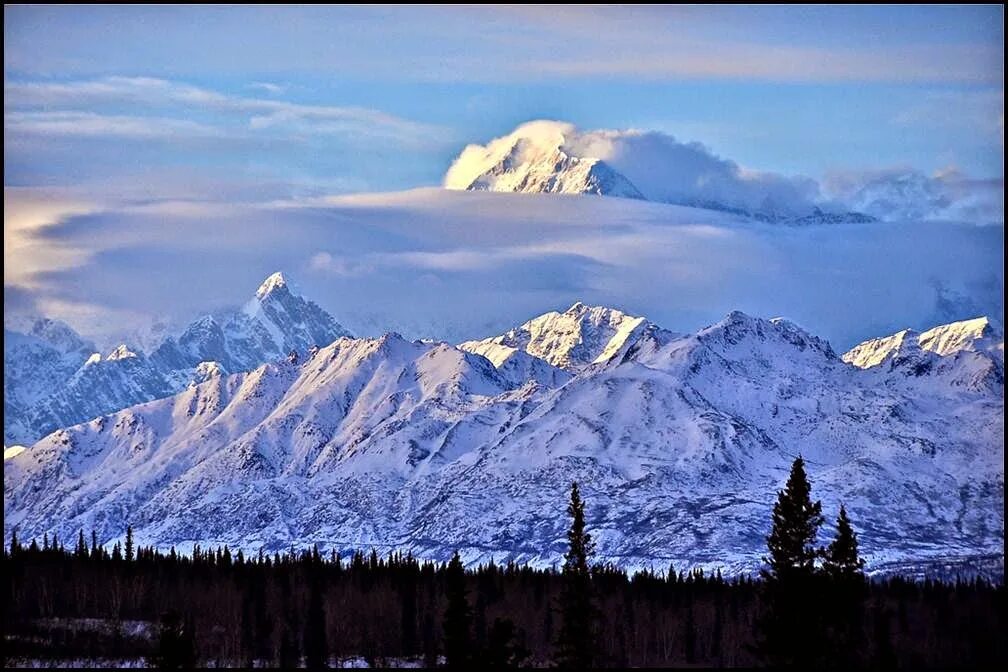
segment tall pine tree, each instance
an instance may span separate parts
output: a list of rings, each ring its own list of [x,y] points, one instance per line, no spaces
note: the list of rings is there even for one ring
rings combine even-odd
[[[815,561],[819,553],[815,544],[818,531],[823,521],[820,501],[811,502],[811,487],[807,478],[802,457],[798,456],[792,464],[790,475],[784,490],[778,493],[778,498],[773,510],[773,523],[771,532],[767,539],[769,555],[765,560],[768,566],[761,572],[766,581],[788,581],[811,577],[815,570]]]
[[[827,581],[823,603],[824,621],[828,636],[828,652],[826,663],[835,669],[851,669],[867,665],[871,661],[864,655],[865,645],[865,634],[864,621],[866,589],[863,571],[864,561],[859,557],[857,538],[846,512],[845,507],[841,506],[836,526],[836,536],[825,550],[823,560],[823,574]]]
[[[823,570],[831,579],[848,580],[858,580],[863,579],[863,572],[864,560],[859,557],[857,536],[846,513],[845,507],[841,505],[837,521],[837,528],[836,535],[825,551],[823,565]]]
[[[799,456],[794,461],[784,490],[780,491],[773,511],[771,532],[767,539],[768,556],[765,560],[767,566],[761,572],[764,580],[763,599],[758,648],[769,664],[776,667],[818,668],[825,653],[825,645],[821,607],[814,593],[818,586],[815,563],[821,552],[816,543],[818,530],[823,521],[820,501],[811,501],[811,487],[806,475],[803,458]]]
[[[125,560],[131,563],[134,559],[134,548],[133,533],[131,525],[127,526],[125,545]]]
[[[567,511],[571,518],[571,526],[567,535],[569,547],[564,557],[560,611],[561,622],[556,643],[556,664],[563,668],[584,669],[592,667],[596,661],[594,633],[595,609],[592,598],[591,573],[589,559],[594,549],[591,535],[585,531],[584,503],[581,499],[578,485],[574,481],[571,488],[570,500]]]

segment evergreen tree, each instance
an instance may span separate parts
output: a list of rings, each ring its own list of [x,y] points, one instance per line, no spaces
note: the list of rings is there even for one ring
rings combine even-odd
[[[823,570],[830,578],[841,580],[856,580],[863,579],[863,572],[864,560],[859,557],[857,538],[846,512],[845,508],[842,504],[837,521],[837,530],[835,538],[828,546],[824,555]]]
[[[13,556],[17,554],[21,550],[17,535],[16,528],[12,532],[10,547],[10,555]]]
[[[569,506],[567,510],[572,522],[567,535],[569,547],[564,557],[560,611],[561,622],[556,643],[556,662],[559,667],[581,669],[591,668],[595,661],[594,623],[596,614],[592,598],[591,574],[589,558],[593,551],[593,543],[590,535],[585,529],[584,503],[581,499],[577,482],[572,484]]]
[[[468,603],[465,572],[457,551],[448,566],[445,580],[448,604],[443,619],[444,639],[444,653],[447,666],[451,668],[466,668],[470,665],[471,651],[471,611]]]
[[[869,661],[862,656],[864,649],[864,608],[865,588],[863,571],[864,561],[859,557],[857,539],[845,509],[841,506],[837,522],[836,536],[824,552],[823,573],[829,584],[825,587],[824,620],[828,633],[829,653],[826,657],[826,663],[837,669],[849,669],[862,666]]]
[[[815,545],[818,530],[823,521],[820,501],[812,502],[810,495],[811,488],[806,475],[802,457],[798,456],[793,462],[789,478],[784,490],[778,493],[778,499],[773,510],[773,526],[767,541],[769,557],[764,560],[769,566],[761,572],[767,581],[785,581],[810,577],[815,572],[815,561],[819,553]]]
[[[124,549],[125,553],[125,560],[131,563],[134,559],[134,547],[133,534],[131,525],[128,525],[126,533],[125,545]]]
[[[815,595],[818,589],[815,562],[822,551],[816,547],[817,532],[823,520],[820,501],[811,501],[811,488],[805,472],[803,459],[799,456],[793,462],[789,478],[773,509],[771,532],[767,539],[769,555],[765,560],[768,566],[760,572],[765,580],[763,591],[763,612],[760,619],[760,636],[757,647],[764,658],[774,667],[819,668],[826,650],[820,598]]]

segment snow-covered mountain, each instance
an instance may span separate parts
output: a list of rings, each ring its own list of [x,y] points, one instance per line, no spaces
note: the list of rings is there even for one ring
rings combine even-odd
[[[630,567],[719,566],[728,572],[753,570],[763,553],[772,502],[796,453],[807,458],[813,490],[831,516],[845,502],[873,570],[992,558],[1004,570],[1003,372],[1000,385],[950,385],[945,366],[964,366],[963,354],[1003,366],[995,348],[969,347],[968,327],[947,325],[927,340],[941,366],[909,373],[900,368],[851,366],[829,344],[785,320],[766,320],[736,313],[694,334],[678,335],[617,310],[576,305],[563,313],[548,313],[496,338],[454,346],[387,335],[379,339],[340,339],[305,357],[279,360],[243,374],[213,375],[177,394],[55,432],[5,462],[5,533],[17,526],[22,538],[56,531],[63,537],[93,527],[104,541],[119,537],[130,522],[139,541],[163,546],[224,543],[252,550],[318,543],[323,549],[409,549],[425,557],[444,559],[457,549],[469,562],[510,558],[546,565],[558,562],[564,548],[565,500],[571,480],[581,483],[600,558]]]
[[[312,346],[325,345],[340,337],[351,335],[336,320],[317,305],[292,292],[284,276],[278,272],[268,277],[257,290],[254,296],[240,310],[205,316],[193,322],[177,339],[169,337],[151,355],[161,369],[188,371],[203,361],[215,361],[229,372],[248,370],[262,363],[280,359],[292,351],[305,352]]]
[[[476,191],[492,191],[526,193],[592,194],[640,199],[645,198],[628,179],[598,158],[572,156],[564,145],[563,127],[540,124],[543,134],[518,134],[487,146],[482,154],[463,169],[456,165],[445,180],[448,188]]]
[[[314,345],[324,345],[349,334],[335,319],[314,303],[292,293],[284,276],[278,272],[266,279],[243,309],[197,319],[178,338],[169,336],[148,356],[123,344],[103,356],[65,324],[39,319],[28,334],[5,332],[5,444],[32,442],[52,431],[143,402],[168,396],[185,388],[191,381],[205,378],[208,370],[237,372],[251,369],[263,363],[280,359],[292,351],[304,353]]]
[[[946,356],[965,351],[971,351],[999,353],[1003,360],[1003,335],[990,321],[986,316],[973,319],[960,321],[936,327],[921,333],[906,329],[889,336],[869,340],[855,346],[843,355],[843,360],[860,368],[869,368],[889,362],[900,353],[901,349],[916,347],[942,356]]]
[[[962,387],[995,393],[1004,389],[1004,336],[985,316],[939,326],[921,333],[906,329],[887,337],[872,339],[859,344],[843,355],[843,360],[857,367],[880,373],[889,385],[898,384],[906,379],[924,376],[935,385]]]
[[[453,163],[444,178],[444,187],[456,190],[562,194],[587,194],[657,201],[726,212],[766,222],[799,225],[861,223],[874,221],[873,217],[857,212],[825,211],[803,193],[805,185],[794,185],[784,179],[741,170],[736,164],[716,158],[698,143],[678,144],[668,136],[630,131],[606,131],[582,132],[569,123],[540,120],[520,125],[514,132],[483,145],[470,144]],[[605,158],[610,156],[621,165],[633,166],[636,177],[631,177]],[[649,188],[635,183],[635,179],[644,179]]]
[[[42,399],[56,390],[91,356],[95,349],[93,344],[84,340],[65,323],[48,319],[39,319],[28,325],[24,333],[4,330],[4,399],[5,445],[15,441],[39,438],[44,433],[35,433],[28,417],[29,410]]]
[[[464,350],[485,356],[498,366],[521,352],[563,369],[577,372],[594,363],[609,360],[631,343],[636,342],[644,332],[652,333],[661,330],[644,318],[631,316],[612,308],[586,306],[578,301],[563,313],[552,311],[537,317],[502,335],[481,340],[463,342],[458,347]]]

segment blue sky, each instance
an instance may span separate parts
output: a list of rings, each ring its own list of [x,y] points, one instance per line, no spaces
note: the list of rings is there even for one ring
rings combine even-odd
[[[109,77],[156,78],[232,96],[257,97],[311,106],[358,107],[428,126],[423,144],[396,150],[393,162],[386,146],[355,148],[353,138],[369,128],[331,129],[313,140],[317,147],[355,153],[351,163],[263,132],[249,139],[247,115],[216,116],[198,103],[183,105],[120,98],[61,100],[57,109],[200,122],[244,135],[226,148],[201,136],[177,153],[147,152],[110,137],[97,153],[104,169],[112,171],[122,161],[146,166],[186,164],[244,166],[252,175],[266,155],[290,179],[345,181],[348,188],[397,188],[436,183],[462,145],[495,137],[532,118],[556,118],[587,128],[638,128],[667,131],[684,140],[701,140],[719,154],[754,168],[821,177],[827,171],[909,166],[928,172],[954,166],[976,177],[1001,177],[1003,151],[1003,10],[999,7],[895,7],[427,8],[141,7],[9,7],[5,9],[5,83],[86,83]],[[8,184],[74,179],[73,148],[93,150],[104,138],[63,139],[41,159],[15,151],[4,153]],[[18,96],[8,96],[7,109],[52,111],[58,103],[20,105]]]
[[[438,185],[451,161],[468,143],[483,143],[533,119],[559,119],[581,127],[655,130],[707,145],[711,152],[748,168],[826,180],[881,171],[914,171],[927,176],[950,171],[987,183],[1003,181],[1003,7],[995,6],[719,7],[115,7],[9,6],[5,8],[5,266],[5,299],[73,319],[111,314],[102,295],[83,302],[75,288],[101,257],[132,269],[122,248],[112,252],[76,235],[82,219],[104,232],[122,209],[163,204],[165,212],[181,203],[255,204]],[[138,321],[143,306],[115,305],[117,319]],[[121,240],[139,240],[147,230],[131,225],[114,233]]]

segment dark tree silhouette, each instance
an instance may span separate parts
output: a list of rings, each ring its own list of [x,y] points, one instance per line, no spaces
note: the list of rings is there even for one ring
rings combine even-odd
[[[304,633],[304,649],[307,668],[312,669],[322,669],[328,667],[326,643],[326,620],[323,605],[323,589],[319,577],[315,576],[315,571],[311,570],[312,576],[309,580],[309,596]]]
[[[837,530],[835,538],[829,545],[824,553],[823,570],[830,578],[837,580],[858,580],[863,579],[864,560],[859,557],[857,536],[846,513],[845,507],[841,505],[837,521]]]
[[[778,493],[778,498],[773,510],[773,526],[767,541],[769,555],[765,560],[768,566],[761,573],[767,581],[787,581],[811,577],[815,570],[815,560],[819,554],[815,545],[818,530],[822,523],[821,502],[811,502],[811,489],[805,471],[803,458],[799,455],[792,464],[790,475],[784,490]]]
[[[800,455],[794,461],[784,490],[780,491],[772,515],[772,528],[767,540],[769,554],[765,561],[767,565],[761,573],[765,581],[763,593],[764,603],[760,623],[758,649],[767,662],[774,666],[808,668],[819,667],[826,651],[822,621],[821,605],[814,604],[812,597],[817,591],[815,562],[822,552],[816,545],[818,530],[823,521],[820,501],[811,501],[811,488],[804,469],[804,461]]]
[[[823,574],[827,583],[823,591],[823,614],[829,651],[824,662],[835,669],[849,669],[866,665],[869,661],[863,654],[865,646],[864,617],[865,578],[863,572],[864,561],[859,557],[857,536],[846,513],[845,507],[841,505],[837,521],[835,537],[823,553]]]
[[[580,669],[592,667],[596,658],[595,653],[594,626],[596,611],[592,598],[591,572],[589,558],[593,552],[593,542],[585,527],[584,503],[581,499],[576,481],[571,488],[570,500],[567,511],[571,518],[571,525],[567,535],[568,547],[562,572],[562,589],[559,609],[561,621],[557,638],[555,661],[558,667]]]
[[[134,544],[132,528],[130,524],[127,528],[124,551],[125,551],[125,560],[131,563],[134,559]]]
[[[443,621],[444,637],[444,652],[446,665],[451,668],[467,668],[471,662],[471,611],[467,598],[466,580],[465,571],[457,551],[448,565],[445,580],[446,597],[448,602]]]

